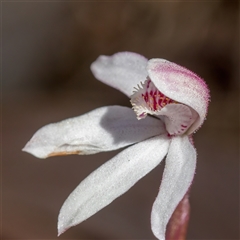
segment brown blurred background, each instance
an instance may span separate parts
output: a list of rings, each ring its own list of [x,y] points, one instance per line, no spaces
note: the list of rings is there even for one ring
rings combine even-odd
[[[121,51],[131,51],[139,53],[149,58],[157,57],[167,59],[189,68],[205,79],[211,90],[211,101],[207,121],[194,137],[198,155],[198,164],[190,199],[192,209],[188,235],[188,239],[239,239],[239,14],[239,1],[224,0],[226,1],[212,1],[164,2],[160,1],[128,2],[2,2],[2,159],[2,239],[154,239],[150,226],[150,214],[153,201],[157,194],[163,168],[163,163],[135,185],[131,190],[85,222],[71,229],[58,238],[56,229],[58,212],[63,202],[70,193],[88,174],[114,155],[118,151],[88,156],[55,157],[44,160],[37,159],[21,150],[37,129],[46,124],[79,115],[101,106],[114,104],[130,106],[129,99],[119,92],[95,80],[89,69],[90,64],[100,55],[109,55]]]

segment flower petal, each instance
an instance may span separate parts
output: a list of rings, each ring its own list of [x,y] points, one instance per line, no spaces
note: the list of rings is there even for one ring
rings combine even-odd
[[[176,64],[163,59],[151,59],[148,63],[148,73],[150,78],[155,85],[163,94],[172,99],[180,103],[188,105],[198,113],[199,117],[193,124],[190,128],[188,132],[189,134],[193,132],[199,128],[202,124],[206,117],[209,100],[209,91],[207,86],[203,80],[194,73],[187,69]]]
[[[181,135],[187,131],[188,129],[197,118],[198,117],[196,112],[187,106],[182,104],[177,104],[173,103],[167,105],[158,112],[155,113],[158,115],[163,115],[164,117],[164,121],[166,125],[166,129],[169,134],[174,136],[177,135]]]
[[[169,146],[170,140],[167,136],[157,136],[130,147],[124,150],[90,174],[87,178],[82,181],[76,189],[72,192],[63,205],[60,211],[58,225],[59,236],[61,234],[69,228],[78,224],[85,220],[109,204],[132,187],[135,183],[159,164],[166,154]]]
[[[144,121],[138,121],[132,109],[126,107],[116,106],[109,106],[96,109],[79,117],[72,118],[56,123],[47,125],[38,130],[26,145],[23,150],[39,158],[45,158],[51,156],[73,154],[91,154],[103,151],[108,151],[117,149],[146,139],[166,132],[163,122],[159,120],[149,117]]]
[[[98,57],[96,61],[91,64],[91,70],[96,78],[106,84],[121,91],[129,97],[131,96],[135,87],[146,79],[147,75],[147,71],[146,69],[148,60],[144,57],[138,54],[129,52],[121,52],[115,54],[111,56],[102,56]]]
[[[178,204],[182,199],[186,193],[192,182],[194,176],[196,164],[196,151],[186,135],[182,137],[178,136],[173,138],[169,148],[169,151],[166,159],[166,163],[161,184],[159,193],[153,205],[151,219],[152,230],[154,234],[157,238],[161,240],[165,239],[166,226],[171,216]]]

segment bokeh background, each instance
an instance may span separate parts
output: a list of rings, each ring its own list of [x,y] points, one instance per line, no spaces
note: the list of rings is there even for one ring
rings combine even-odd
[[[150,58],[158,57],[167,59],[189,68],[205,79],[211,90],[211,101],[207,121],[194,137],[195,144],[198,152],[197,170],[191,192],[191,216],[188,234],[188,239],[239,239],[239,1],[224,0],[220,1],[194,1],[173,1],[95,2],[88,1],[70,2],[32,1],[24,2],[2,1],[2,146],[1,154],[2,178],[2,239],[154,239],[150,226],[150,215],[152,204],[159,188],[164,162],[135,185],[131,190],[85,222],[71,229],[58,238],[56,226],[59,209],[68,195],[88,174],[117,153],[117,151],[88,156],[53,157],[45,160],[39,159],[20,151],[37,129],[46,124],[82,114],[98,107],[106,105],[119,105],[130,106],[129,99],[119,92],[95,80],[89,68],[90,64],[100,55],[110,55],[120,51],[133,51]]]

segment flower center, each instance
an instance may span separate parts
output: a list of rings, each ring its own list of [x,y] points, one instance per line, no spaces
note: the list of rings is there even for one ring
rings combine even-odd
[[[154,114],[157,115],[160,110],[168,104],[171,103],[177,103],[177,102],[167,97],[157,89],[148,76],[144,83],[141,83],[140,87],[139,84],[135,89],[130,101],[137,116],[137,119],[141,119],[146,117],[148,113],[152,115]]]

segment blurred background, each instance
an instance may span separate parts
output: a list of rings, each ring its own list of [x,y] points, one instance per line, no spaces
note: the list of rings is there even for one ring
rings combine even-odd
[[[2,173],[2,239],[155,239],[150,229],[150,214],[152,205],[158,191],[164,165],[163,163],[135,185],[132,189],[107,207],[83,223],[71,229],[57,238],[57,219],[59,210],[67,196],[88,174],[116,154],[117,151],[88,156],[76,156],[54,157],[44,160],[39,159],[20,151],[38,128],[46,124],[79,115],[104,105],[119,105],[130,106],[129,99],[121,93],[97,81],[91,73],[89,66],[99,55],[111,55],[120,51],[133,51],[150,58],[164,58],[189,68],[205,79],[211,91],[211,100],[207,121],[194,137],[195,144],[198,152],[197,170],[190,194],[191,216],[188,233],[188,239],[239,239],[239,1],[223,0],[222,1],[122,2],[38,2],[2,2]]]

